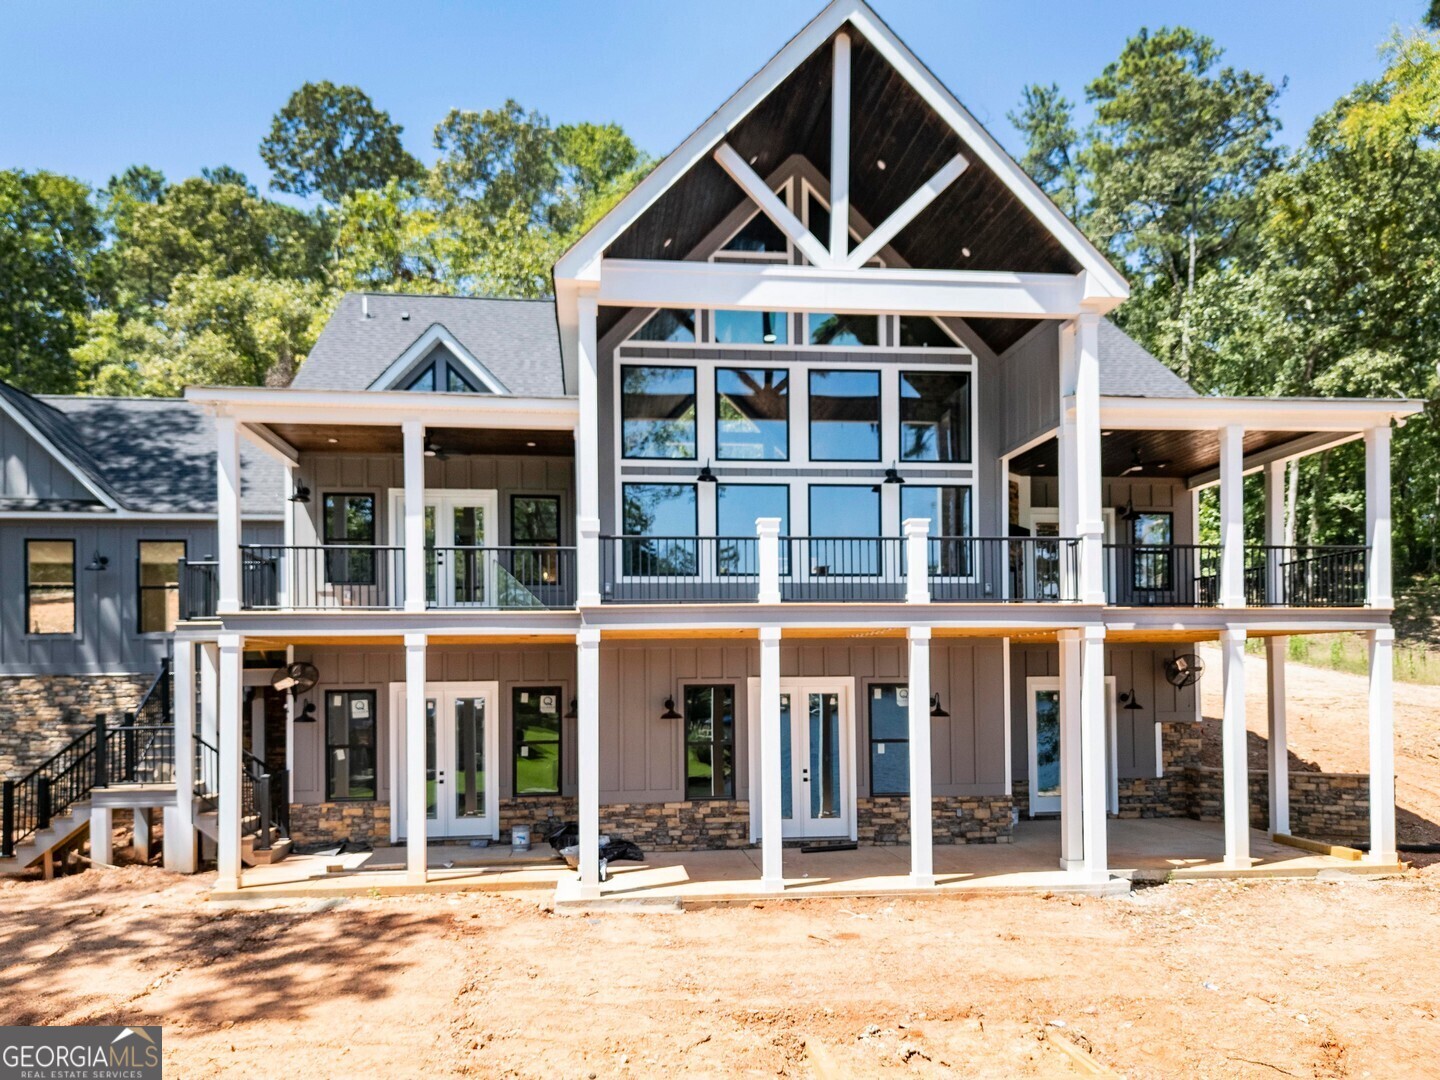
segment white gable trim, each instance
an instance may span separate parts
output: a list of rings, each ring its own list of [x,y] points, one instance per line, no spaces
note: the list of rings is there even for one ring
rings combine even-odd
[[[31,438],[66,469],[79,483],[89,491],[107,508],[114,511],[120,511],[124,509],[109,493],[95,483],[93,479],[38,429],[6,399],[0,396],[0,408]]]
[[[434,323],[418,338],[369,385],[368,390],[387,390],[398,389],[394,384],[438,344],[443,345],[461,366],[492,394],[510,394],[509,390],[468,350],[442,324]]]

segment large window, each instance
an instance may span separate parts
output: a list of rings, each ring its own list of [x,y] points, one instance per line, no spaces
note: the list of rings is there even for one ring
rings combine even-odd
[[[326,579],[333,585],[372,585],[376,583],[375,534],[375,496],[368,493],[327,493],[323,499],[322,539],[325,546],[341,548],[326,553]]]
[[[652,459],[694,459],[696,455],[696,377],[694,368],[657,366],[622,366],[622,452],[624,457]]]
[[[185,542],[181,541],[140,541],[138,547],[138,628],[140,633],[170,631],[175,628],[179,614],[179,564],[186,554]]]
[[[716,371],[715,407],[716,411],[716,456],[723,460],[786,461],[789,455],[788,422],[789,373],[782,369],[735,369],[721,368]]]
[[[560,499],[555,496],[516,496],[511,497],[511,536],[513,545],[524,550],[513,552],[510,569],[515,578],[527,586],[550,584],[559,581],[562,575],[559,553],[533,550],[539,548],[557,548],[561,542]]]
[[[973,534],[972,509],[972,489],[968,486],[923,486],[906,484],[901,490],[901,520],[924,518],[930,521],[929,536],[946,538],[967,537]],[[970,576],[972,572],[972,544],[936,539],[929,543],[929,569],[932,574],[948,576]]]
[[[561,783],[561,688],[557,686],[515,687],[512,691],[512,711],[514,758],[514,791],[516,795],[537,794],[559,794]]]
[[[783,485],[741,484],[724,483],[716,485],[717,515],[717,535],[725,539],[720,542],[718,557],[720,573],[729,574],[758,574],[758,543],[756,539],[756,519],[761,518],[780,518],[780,536],[788,536],[789,488]],[[786,572],[787,544],[781,544],[781,573]]]
[[[971,462],[971,407],[970,376],[968,372],[902,372],[900,378],[901,459],[909,461],[958,462]]]
[[[74,634],[76,627],[75,546],[72,540],[27,540],[26,545],[26,627],[29,634]]]
[[[685,687],[684,700],[686,799],[728,799],[734,797],[734,685],[693,685]]]
[[[810,458],[814,461],[876,461],[880,459],[880,374],[875,371],[812,371],[809,378]]]
[[[371,800],[377,798],[377,745],[376,692],[370,689],[326,692],[326,801]]]
[[[788,314],[772,312],[718,310],[713,313],[715,342],[723,344],[748,344],[783,345],[788,343]]]
[[[872,575],[878,573],[880,565],[879,543],[856,538],[878,537],[880,533],[880,495],[873,487],[865,486],[811,484],[809,489],[810,535],[807,558],[802,565],[811,576]]]
[[[1173,561],[1173,515],[1168,512],[1140,512],[1131,519],[1131,541],[1136,549],[1132,553],[1132,585],[1134,589],[1167,590],[1174,588]]]
[[[690,343],[696,340],[695,311],[686,309],[662,309],[655,312],[632,336],[632,340],[673,343]]]
[[[869,315],[825,314],[812,313],[807,316],[809,344],[828,346],[875,346],[879,344],[878,317]]]
[[[697,494],[695,484],[670,484],[636,483],[623,485],[623,528],[626,538],[623,542],[622,573],[628,576],[686,576],[696,574],[698,565],[698,545],[694,538],[698,530]]]
[[[871,684],[869,698],[870,784],[872,795],[903,795],[909,793],[909,766],[908,689],[905,684]]]

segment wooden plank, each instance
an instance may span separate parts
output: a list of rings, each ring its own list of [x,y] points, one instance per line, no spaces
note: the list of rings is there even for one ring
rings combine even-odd
[[[1294,847],[1317,854],[1353,861],[1363,861],[1364,852],[1348,846],[1329,844],[1283,833],[1271,833],[1271,841],[1279,844]]]

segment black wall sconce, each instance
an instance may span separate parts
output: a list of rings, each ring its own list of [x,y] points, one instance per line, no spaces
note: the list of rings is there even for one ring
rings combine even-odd
[[[564,713],[562,718],[568,720],[578,719],[578,698],[572,698],[569,707],[568,711]]]
[[[103,555],[97,550],[92,557],[90,562],[85,569],[92,572],[104,572],[108,567],[109,558]]]
[[[1130,691],[1119,694],[1118,699],[1122,704],[1122,709],[1129,711],[1142,711],[1144,707],[1139,704],[1134,691],[1132,687]]]
[[[675,710],[675,703],[673,697],[666,697],[664,704],[665,710],[659,719],[666,720],[677,720],[682,719],[681,715]]]
[[[696,480],[700,483],[718,483],[718,477],[714,474],[708,461],[707,461],[698,474]]]
[[[886,469],[883,480],[872,487],[872,491],[879,493],[884,485],[902,485],[906,482],[899,472],[896,463],[892,463],[891,467]]]
[[[317,723],[316,708],[314,701],[307,701],[299,713],[295,718],[295,722],[300,723]]]
[[[930,703],[931,707],[929,715],[933,718],[949,718],[950,714],[942,708],[940,695],[937,693],[932,696]]]
[[[305,504],[310,502],[310,490],[308,486],[298,484],[289,500],[294,503]]]

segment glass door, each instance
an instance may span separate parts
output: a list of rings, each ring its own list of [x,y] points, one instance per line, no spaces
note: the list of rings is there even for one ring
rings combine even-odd
[[[1058,678],[1032,678],[1027,679],[1027,717],[1029,740],[1029,816],[1060,813],[1061,809],[1062,781],[1061,769],[1060,682]],[[1107,787],[1107,806],[1110,813],[1118,813],[1118,780],[1115,676],[1106,676],[1104,690]]]
[[[497,700],[495,683],[476,684],[443,684],[427,686],[425,717],[426,836],[433,838],[467,838],[498,835],[498,780],[492,767],[498,756]],[[405,694],[403,684],[396,684],[394,695],[398,747],[404,747],[403,726]],[[397,763],[403,778],[404,761]],[[392,788],[399,792],[401,783]]]
[[[849,689],[842,685],[806,685],[785,680],[781,696],[781,758],[782,830],[784,837],[847,837],[851,829],[854,802],[851,745],[853,733]]]
[[[498,541],[497,494],[492,490],[427,491],[425,495],[424,530],[427,604],[440,607],[495,607],[497,561],[494,546]],[[404,547],[404,492],[393,490],[391,499],[392,543],[398,547]]]

